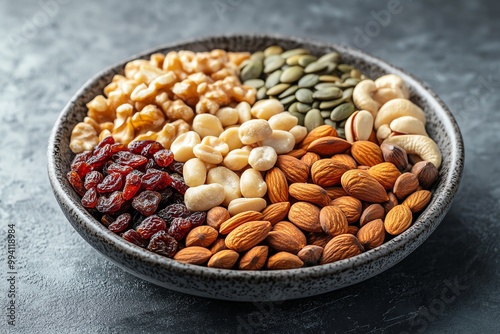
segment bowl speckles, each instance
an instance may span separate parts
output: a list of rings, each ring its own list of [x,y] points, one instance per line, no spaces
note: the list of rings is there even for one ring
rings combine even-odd
[[[450,112],[438,97],[424,84],[405,72],[363,52],[344,46],[295,38],[264,35],[234,35],[202,38],[186,42],[163,46],[130,58],[104,70],[85,83],[65,107],[55,125],[48,145],[48,174],[57,200],[67,218],[78,233],[96,249],[121,268],[141,278],[170,289],[199,296],[236,301],[274,301],[305,297],[324,293],[363,281],[393,266],[408,255],[426,240],[443,219],[459,186],[463,168],[463,144],[461,134]],[[138,58],[147,58],[151,53],[185,49],[196,51],[205,51],[217,48],[235,51],[252,51],[261,50],[272,44],[278,44],[287,49],[302,47],[310,49],[312,53],[320,54],[335,50],[342,53],[344,62],[352,64],[370,77],[375,78],[387,73],[399,74],[410,87],[412,101],[420,106],[427,114],[427,132],[437,142],[443,153],[443,160],[438,183],[433,189],[434,195],[428,207],[408,230],[381,246],[353,258],[325,265],[291,270],[246,272],[235,270],[223,270],[185,264],[160,256],[129,243],[108,230],[82,207],[78,195],[73,191],[66,178],[73,155],[69,148],[69,141],[72,128],[85,117],[87,109],[85,104],[96,95],[101,94],[103,89],[115,74],[122,74],[125,62]]]

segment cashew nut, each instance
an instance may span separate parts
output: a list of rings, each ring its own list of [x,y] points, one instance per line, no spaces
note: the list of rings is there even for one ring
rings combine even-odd
[[[373,99],[373,94],[376,92],[377,88],[374,81],[366,79],[360,82],[356,85],[353,91],[353,100],[356,106],[360,109],[369,111],[372,115],[375,118],[379,109],[382,105],[380,103]]]
[[[371,113],[365,110],[361,110],[355,112],[347,119],[345,127],[345,132],[346,140],[352,143],[358,140],[368,140],[371,134],[372,134],[374,119]]]
[[[386,139],[392,134],[392,131],[388,124],[383,124],[382,127],[381,125],[377,131],[376,136],[379,143],[381,143]]]
[[[400,135],[387,138],[384,142],[385,143],[399,146],[405,150],[409,154],[416,154],[425,161],[429,161],[439,168],[442,160],[442,156],[438,146],[431,138],[425,136],[419,135]]]
[[[381,77],[375,80],[375,84],[377,88],[377,90],[373,96],[374,99],[382,105],[391,100],[397,98],[402,98],[409,99],[409,91],[405,83],[402,78],[397,75],[393,74],[389,74]]]
[[[393,120],[389,125],[390,129],[394,132],[406,134],[416,134],[426,136],[428,136],[426,132],[424,124],[416,118],[412,116],[404,116]]]
[[[402,98],[391,100],[382,106],[379,111],[375,118],[375,129],[377,130],[381,125],[385,124],[389,125],[394,119],[404,116],[412,116],[420,120],[425,126],[426,120],[425,113],[416,105],[410,101]]]

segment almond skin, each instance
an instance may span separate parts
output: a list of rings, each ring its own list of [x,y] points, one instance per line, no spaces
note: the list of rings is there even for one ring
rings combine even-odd
[[[210,249],[213,255],[214,254],[222,250],[228,249],[227,248],[225,244],[225,239],[221,238],[219,238],[213,243]]]
[[[388,201],[381,204],[383,207],[386,213],[386,214],[395,206],[399,204],[398,200],[396,196],[393,192],[388,192],[388,194],[387,194],[389,199]]]
[[[268,246],[255,246],[246,252],[241,258],[239,265],[239,269],[244,270],[258,270],[263,268],[267,261],[268,255],[268,250],[269,252]]]
[[[379,146],[369,141],[357,141],[352,144],[351,153],[353,157],[360,165],[373,166],[384,162],[382,152]]]
[[[263,241],[267,236],[272,227],[270,222],[266,221],[252,221],[243,224],[239,226],[227,235],[225,242],[227,247],[238,252],[242,252],[248,250],[259,243]]]
[[[290,202],[286,201],[288,202],[285,202],[275,203],[267,206],[262,212],[262,220],[269,221],[273,226],[277,223],[283,220],[287,215],[289,211],[290,207]]]
[[[297,255],[303,262],[306,266],[311,266],[316,265],[318,264],[323,252],[323,247],[318,246],[314,245],[308,245],[301,249]]]
[[[314,233],[312,232],[307,234],[307,244],[310,245],[321,246],[319,247],[324,248],[328,242],[332,239],[332,237],[324,233]]]
[[[329,125],[321,125],[310,131],[300,144],[300,147],[303,148],[307,149],[312,142],[317,139],[329,136],[337,137],[338,135],[336,129]]]
[[[371,221],[367,223],[358,230],[357,236],[360,242],[363,246],[365,250],[372,249],[379,246],[383,244],[385,238],[385,234],[384,223],[381,219],[377,219]]]
[[[347,234],[350,234],[356,236],[359,230],[359,228],[357,226],[353,225],[349,225],[348,228]]]
[[[342,186],[348,194],[362,201],[373,203],[379,203],[386,202],[388,199],[387,193],[381,184],[374,178],[365,171],[359,170],[349,170],[343,174],[341,180]]]
[[[227,209],[223,207],[219,206],[218,206],[209,210],[207,213],[206,221],[207,225],[219,230],[221,224],[225,221],[230,218],[230,215]]]
[[[333,239],[328,242],[324,249],[320,264],[325,264],[334,262],[352,257],[360,254],[364,251],[363,247],[355,236],[350,234],[343,234],[333,238]]]
[[[212,256],[208,262],[207,266],[213,268],[230,269],[234,266],[237,261],[239,257],[238,253],[232,250],[226,249],[228,250],[222,250],[213,255]]]
[[[296,199],[300,201],[304,201],[312,203],[322,207],[323,206],[329,205],[330,201],[328,194],[325,189],[318,185],[309,183],[292,183],[289,188],[289,194]]]
[[[373,177],[387,190],[392,190],[397,179],[401,174],[397,167],[393,164],[388,162],[385,162],[375,165],[368,169],[368,173]]]
[[[314,183],[322,187],[326,187],[335,186],[340,184],[342,175],[351,168],[343,162],[330,159],[322,159],[317,161],[312,165],[311,170],[311,177]]]
[[[295,225],[301,229],[305,231],[312,232],[322,232],[321,226],[319,222],[320,210],[318,207],[313,204],[305,202],[295,202],[290,208],[288,215],[288,219]]]
[[[423,161],[416,163],[412,168],[410,172],[417,176],[419,183],[422,188],[427,189],[431,187],[436,180],[438,176],[438,171],[434,164],[428,161]]]
[[[393,163],[399,171],[403,172],[408,165],[408,155],[404,149],[396,145],[388,144],[384,143],[379,147],[381,148],[384,160],[387,162]]]
[[[357,164],[355,160],[348,154],[336,154],[330,158],[331,160],[343,163],[348,166],[349,166],[350,169],[355,169],[357,168]]]
[[[218,236],[217,230],[210,226],[204,225],[193,228],[187,235],[186,238],[186,243],[185,241],[187,247],[194,246],[208,247],[215,242]]]
[[[306,151],[316,153],[323,157],[330,157],[336,154],[344,153],[346,151],[351,147],[351,143],[343,139],[336,137],[330,136],[325,137],[313,140]]]
[[[348,195],[345,191],[341,186],[337,186],[335,187],[327,187],[324,189],[328,192],[327,193],[332,200],[343,196],[347,196]]]
[[[301,159],[307,152],[306,150],[302,148],[297,148],[299,149],[295,149],[287,153],[287,155],[291,156],[298,159]]]
[[[387,214],[384,223],[385,230],[392,235],[398,235],[402,233],[411,226],[412,220],[412,215],[411,211],[407,206],[403,205],[397,205],[391,210]]]
[[[322,208],[320,212],[320,223],[323,231],[333,237],[338,235],[347,233],[348,226],[348,222],[346,216],[340,208],[333,206],[327,206]]]
[[[365,225],[369,222],[376,219],[383,219],[385,216],[385,211],[381,204],[372,204],[365,208],[360,218],[360,225],[361,227]]]
[[[426,190],[419,190],[410,195],[406,198],[402,204],[406,206],[410,209],[412,213],[417,213],[423,210],[427,206],[431,199],[432,195],[430,191]]]
[[[277,270],[290,269],[299,268],[303,266],[304,264],[301,259],[297,256],[293,254],[286,252],[279,252],[269,257],[267,264],[267,268],[271,270]]]
[[[303,162],[298,159],[291,156],[285,155],[279,155],[277,159],[276,165],[284,174],[287,180],[291,183],[302,183],[306,182],[309,177],[309,167]],[[270,188],[268,184],[268,189]]]
[[[402,173],[397,179],[394,185],[393,192],[400,201],[405,198],[412,193],[416,191],[419,186],[419,182],[416,175],[409,173]]]
[[[285,175],[278,167],[274,167],[267,171],[265,179],[267,186],[267,193],[269,198],[272,203],[284,202],[288,202],[288,183]]]
[[[206,248],[198,246],[190,246],[192,247],[187,247],[180,250],[174,255],[174,259],[180,262],[200,265],[208,261],[211,256],[212,256],[212,252]]]
[[[276,224],[273,229],[268,235],[266,239],[267,244],[275,250],[280,251],[285,251],[293,254],[297,254],[307,243],[306,238],[302,231],[293,224],[289,222],[283,221]]]
[[[317,161],[321,159],[321,158],[318,154],[311,152],[307,152],[307,153],[299,159],[311,168],[312,165]]]
[[[246,211],[237,214],[227,220],[220,225],[219,232],[222,234],[227,234],[229,233],[239,226],[247,222],[252,221],[262,220],[262,213],[255,211]]]
[[[357,199],[351,196],[342,196],[331,201],[331,205],[335,206],[341,209],[344,213],[346,217],[349,224],[357,222],[360,217],[362,213],[362,202]]]

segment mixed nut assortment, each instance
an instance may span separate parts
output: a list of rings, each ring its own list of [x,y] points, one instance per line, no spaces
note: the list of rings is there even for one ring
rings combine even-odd
[[[430,189],[438,178],[441,156],[438,146],[427,134],[425,113],[409,99],[409,91],[401,77],[389,74],[372,81],[350,65],[341,63],[341,54],[333,52],[317,57],[305,49],[284,50],[278,46],[271,46],[256,54],[219,51],[201,52],[182,51],[151,55],[151,60],[135,60],[125,66],[124,75],[116,75],[104,91],[105,96],[98,96],[88,103],[88,116],[72,130],[70,147],[76,155],[68,175],[69,182],[80,196],[83,205],[112,232],[139,246],[182,262],[217,268],[250,270],[267,269],[290,269],[329,263],[352,257],[379,246],[408,229],[418,213],[425,209],[432,196]]]

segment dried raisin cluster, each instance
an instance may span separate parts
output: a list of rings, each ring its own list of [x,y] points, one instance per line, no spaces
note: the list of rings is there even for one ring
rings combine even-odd
[[[192,228],[202,225],[205,221],[206,212],[190,212],[184,204],[184,194],[188,188],[182,176],[183,163],[174,161],[172,152],[156,141],[146,140],[133,142],[127,146],[120,143],[116,143],[112,137],[108,137],[103,140],[91,151],[87,151],[77,154],[71,165],[71,170],[67,175],[69,182],[77,193],[82,196],[81,203],[86,208],[111,231],[120,235],[126,240],[149,250],[168,257],[173,257],[179,248],[182,241]]]

